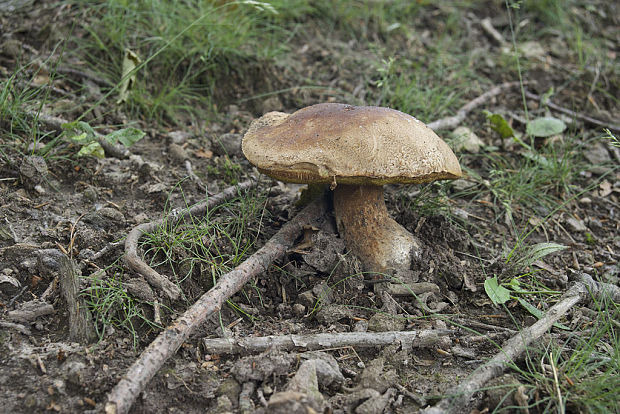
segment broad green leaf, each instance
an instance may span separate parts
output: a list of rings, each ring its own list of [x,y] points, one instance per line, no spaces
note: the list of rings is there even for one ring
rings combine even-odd
[[[505,119],[500,114],[492,113],[488,111],[484,111],[485,114],[490,124],[491,128],[498,133],[499,133],[502,138],[509,138],[515,136],[514,131]]]
[[[534,316],[538,319],[540,319],[544,317],[544,313],[534,306],[522,298],[518,297],[516,298],[523,307]],[[557,322],[552,325],[555,327],[564,330],[570,330],[570,328],[563,324]]]
[[[566,124],[559,119],[552,117],[541,117],[531,121],[527,123],[526,130],[527,134],[536,137],[546,137],[559,134],[563,132],[566,128]]]
[[[86,122],[82,121],[75,121],[67,123],[61,125],[66,137],[67,137],[75,141],[87,141],[94,140],[96,136],[94,129]]]
[[[104,155],[104,150],[99,143],[95,141],[83,146],[77,154],[78,158],[79,157],[91,156],[99,158],[104,158],[105,154]]]
[[[146,133],[136,128],[125,128],[113,132],[107,135],[106,135],[105,139],[109,142],[113,144],[119,142],[125,146],[125,147],[129,147],[144,137]]]
[[[70,135],[69,138],[74,142],[78,144],[86,145],[93,140],[88,138],[89,137],[87,133],[83,132],[82,133],[73,135]]]
[[[484,283],[484,289],[488,296],[492,301],[496,305],[506,303],[510,298],[510,291],[504,287],[498,284],[497,276],[486,279]]]

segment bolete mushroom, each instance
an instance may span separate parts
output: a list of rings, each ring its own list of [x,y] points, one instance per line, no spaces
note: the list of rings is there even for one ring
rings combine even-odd
[[[366,270],[375,272],[408,269],[413,255],[420,252],[420,244],[412,234],[390,217],[385,205],[382,185],[394,183],[406,184],[427,182],[442,179],[456,179],[462,175],[457,158],[445,142],[424,124],[412,116],[390,108],[324,103],[304,108],[293,113],[269,112],[252,123],[242,141],[242,150],[248,160],[262,172],[281,181],[297,183],[330,183],[334,198],[334,212],[338,230],[350,250],[359,257]]]

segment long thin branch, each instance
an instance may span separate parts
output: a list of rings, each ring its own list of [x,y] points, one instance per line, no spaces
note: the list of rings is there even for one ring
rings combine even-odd
[[[467,380],[447,392],[449,396],[441,401],[434,407],[429,407],[421,412],[425,414],[457,414],[465,411],[472,395],[479,390],[491,379],[500,375],[507,366],[511,362],[526,349],[529,344],[541,337],[555,323],[576,304],[590,296],[601,298],[604,294],[608,294],[614,300],[620,298],[620,289],[612,285],[595,282],[588,276],[584,274],[564,295],[562,300],[550,308],[545,316],[529,327],[524,329],[504,343],[500,352],[495,355],[489,362],[474,371]]]
[[[585,122],[598,126],[610,129],[611,130],[620,132],[620,125],[616,125],[611,123],[608,123],[571,110],[560,106],[549,101],[544,104],[554,110],[565,114],[573,118],[579,119]],[[540,96],[525,90],[525,96],[528,98],[540,101],[541,97]]]
[[[258,337],[203,339],[203,345],[206,352],[215,354],[249,352],[258,353],[274,347],[280,350],[304,349],[311,350],[352,346],[357,347],[367,347],[384,346],[399,342],[403,348],[420,347],[428,347],[438,342],[442,337],[453,331],[432,329],[433,330],[411,331],[364,332],[325,333],[298,335],[277,335]]]
[[[143,261],[137,253],[138,240],[143,234],[155,231],[160,226],[166,221],[173,225],[178,223],[188,217],[192,216],[194,217],[204,215],[207,210],[232,198],[238,194],[240,190],[245,190],[252,185],[252,181],[248,180],[237,185],[229,187],[223,191],[215,195],[211,196],[205,201],[196,205],[189,209],[185,209],[173,211],[167,218],[139,225],[133,228],[128,235],[125,242],[125,258],[126,262],[129,267],[145,277],[152,286],[163,291],[170,299],[175,300],[180,296],[180,288],[166,277],[157,272]]]
[[[435,130],[454,128],[460,124],[472,110],[488,102],[492,98],[498,95],[504,91],[511,88],[521,86],[520,82],[514,81],[516,82],[507,82],[494,87],[466,104],[458,110],[456,115],[440,119],[427,124],[428,127]]]
[[[283,256],[288,248],[292,245],[297,235],[301,233],[304,225],[313,224],[326,212],[326,204],[322,201],[316,201],[305,208],[295,217],[287,223],[261,248],[249,258],[230,272],[220,277],[216,285],[202,296],[180,317],[154,340],[142,353],[138,360],[133,363],[126,374],[108,395],[105,411],[108,414],[127,413],[138,395],[169,357],[173,355],[184,341],[188,338],[195,329],[205,322],[208,317],[221,309],[223,303],[243,287],[248,280],[266,270],[273,261]]]

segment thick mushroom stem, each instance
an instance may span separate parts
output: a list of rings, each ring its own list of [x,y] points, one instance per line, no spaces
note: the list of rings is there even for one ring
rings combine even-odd
[[[409,268],[413,254],[419,251],[420,245],[414,236],[390,217],[385,204],[382,186],[374,185],[348,185],[338,184],[334,191],[334,210],[338,230],[349,248],[360,259],[366,271],[379,272],[390,272],[394,270],[405,270]]]

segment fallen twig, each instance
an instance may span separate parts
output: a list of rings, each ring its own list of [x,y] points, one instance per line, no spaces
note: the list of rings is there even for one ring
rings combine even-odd
[[[207,292],[179,318],[168,327],[146,348],[138,359],[108,395],[105,411],[107,414],[118,413],[127,413],[138,395],[167,359],[175,353],[180,346],[190,335],[200,325],[211,315],[220,310],[223,303],[243,287],[245,283],[253,277],[266,270],[273,261],[283,256],[288,248],[292,245],[297,235],[301,233],[304,225],[313,224],[325,213],[326,207],[324,201],[315,201],[304,209],[295,217],[281,228],[265,245],[232,271],[220,277],[215,286]]]
[[[428,127],[434,130],[447,129],[456,127],[465,119],[468,113],[477,107],[488,102],[492,98],[498,95],[507,89],[513,88],[521,85],[521,82],[507,82],[494,87],[466,104],[458,110],[456,115],[440,119],[427,124]]]
[[[552,109],[565,114],[573,118],[579,119],[585,122],[598,126],[602,127],[607,128],[614,131],[620,132],[620,125],[617,125],[605,122],[571,110],[560,106],[549,101],[545,101],[544,104],[545,105]],[[540,101],[542,97],[526,90],[524,92],[526,97],[532,99]]]
[[[590,276],[582,274],[576,283],[564,294],[563,299],[548,310],[545,316],[529,327],[524,329],[516,335],[512,337],[503,344],[500,351],[486,364],[476,369],[467,380],[447,392],[448,396],[436,405],[421,411],[425,414],[442,414],[467,412],[466,407],[472,395],[483,387],[489,380],[500,375],[511,361],[512,361],[525,350],[527,346],[545,333],[556,322],[577,303],[591,296],[600,298],[605,294],[609,295],[614,301],[620,298],[620,289],[610,284],[595,282]]]
[[[45,316],[54,313],[54,309],[52,305],[46,302],[43,302],[39,300],[31,300],[31,301],[22,303],[19,309],[9,311],[6,316],[10,321],[19,322],[30,322],[42,316]]]
[[[277,335],[260,337],[226,338],[203,339],[203,345],[206,352],[215,354],[247,352],[253,353],[262,352],[272,347],[282,350],[302,349],[311,350],[345,347],[367,347],[384,346],[399,342],[406,349],[432,346],[440,338],[452,332],[448,330],[423,330],[421,331],[362,332],[327,333],[298,335]]]
[[[223,191],[188,209],[174,210],[168,217],[147,223],[140,224],[132,229],[125,240],[125,258],[126,262],[129,267],[145,277],[148,282],[154,287],[163,291],[170,299],[177,300],[181,292],[179,287],[167,278],[157,272],[145,263],[137,254],[137,246],[139,238],[145,233],[153,232],[165,222],[174,225],[188,217],[193,216],[202,216],[209,209],[230,199],[237,195],[239,191],[247,189],[252,185],[252,181],[248,180],[237,185],[229,187]]]
[[[5,321],[0,320],[0,328],[7,329],[13,329],[23,334],[28,336],[32,335],[32,334],[31,330],[27,327],[21,324]]]

